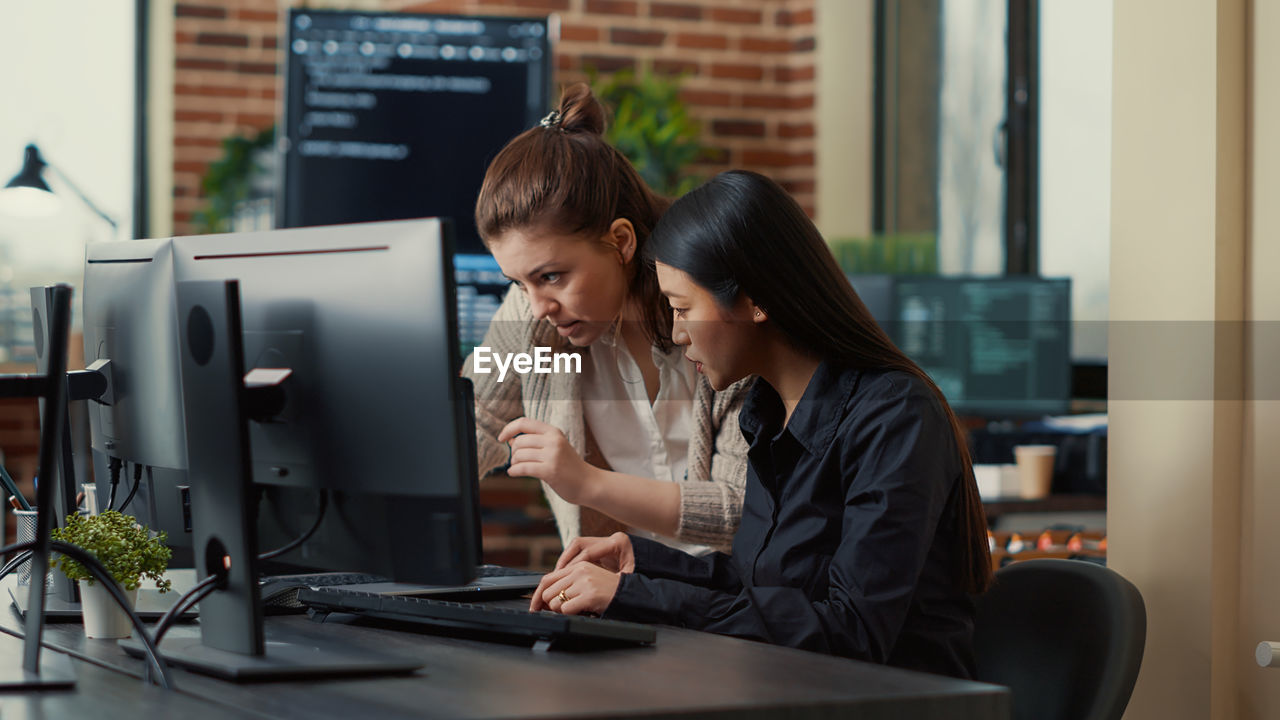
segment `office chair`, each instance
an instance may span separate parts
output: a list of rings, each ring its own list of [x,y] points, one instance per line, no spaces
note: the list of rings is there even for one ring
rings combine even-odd
[[[1143,656],[1146,627],[1145,605],[1137,588],[1117,573],[1094,563],[1061,559],[1035,559],[1012,563],[997,572],[991,589],[978,600],[974,641],[977,666],[976,680],[1011,687],[1014,720],[1119,720],[1129,700]]]

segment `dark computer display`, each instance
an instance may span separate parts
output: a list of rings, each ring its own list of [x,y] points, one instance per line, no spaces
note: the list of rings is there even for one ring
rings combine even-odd
[[[904,276],[853,276],[849,278],[870,310],[900,348],[930,374],[958,413],[982,416],[1015,418],[1067,412],[1071,393],[1071,371],[1070,280],[1065,278]]]
[[[505,277],[496,261],[491,255],[469,254],[459,254],[454,257],[457,297],[458,324],[461,356],[465,358],[477,346],[481,344],[493,317],[511,285],[510,281]]]
[[[456,246],[461,253],[485,253],[473,221],[474,205],[488,162],[508,140],[535,124],[548,111],[551,76],[551,36],[556,31],[548,18],[511,18],[292,9],[288,19],[285,77],[283,184],[279,226],[294,227],[437,216],[454,218],[457,230]]]
[[[170,239],[93,243],[87,249],[83,288],[83,334],[85,363],[110,359],[112,375],[110,398],[85,400],[90,422],[94,477],[98,484],[100,509],[107,509],[112,459],[120,463],[117,509],[132,486],[135,473],[140,475],[139,489],[126,510],[154,530],[166,532],[174,554],[171,567],[192,567],[187,478],[186,440],[183,421],[171,244]]]

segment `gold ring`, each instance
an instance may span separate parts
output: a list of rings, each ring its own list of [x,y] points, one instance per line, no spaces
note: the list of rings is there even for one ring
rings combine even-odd
[[[556,597],[562,603],[568,602],[569,598],[563,588]]]

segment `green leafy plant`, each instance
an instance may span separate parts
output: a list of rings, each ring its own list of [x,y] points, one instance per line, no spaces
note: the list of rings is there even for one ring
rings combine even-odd
[[[196,212],[193,218],[198,231],[204,233],[225,232],[231,230],[231,221],[235,217],[237,206],[249,199],[254,177],[260,170],[258,160],[261,152],[271,148],[276,129],[272,126],[262,130],[252,137],[235,136],[222,139],[222,158],[210,164],[201,181],[201,187],[210,204],[204,209]]]
[[[830,241],[832,251],[842,269],[848,273],[907,274],[936,274],[938,270],[938,256],[936,236],[929,233],[912,234],[903,233],[868,237],[838,238]]]
[[[173,552],[166,545],[167,535],[163,531],[153,538],[146,527],[138,524],[135,518],[113,510],[90,516],[77,513],[68,516],[66,528],[55,528],[52,533],[54,539],[76,545],[93,554],[107,569],[115,580],[127,591],[139,588],[143,576],[155,580],[161,593],[171,589],[171,583],[163,576]],[[94,578],[81,563],[63,555],[58,557],[56,565],[71,581],[86,580],[93,584]]]
[[[606,130],[606,139],[621,151],[632,163],[649,186],[661,194],[676,197],[697,186],[702,179],[686,172],[687,166],[705,154],[708,148],[701,143],[701,128],[697,120],[689,115],[686,105],[680,98],[680,88],[683,76],[664,75],[652,72],[638,75],[629,68],[615,72],[603,81],[592,71],[591,83],[596,94],[606,106],[612,109],[613,116]]]

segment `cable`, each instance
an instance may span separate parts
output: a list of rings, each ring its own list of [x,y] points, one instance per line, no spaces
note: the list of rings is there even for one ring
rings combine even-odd
[[[19,553],[15,556],[0,569],[0,579],[2,579],[13,571],[24,562],[30,559],[32,554],[30,549],[33,545],[34,541],[24,541],[0,549],[0,555],[5,555],[15,551]]]
[[[109,510],[113,509],[122,463],[121,459],[116,457],[109,458],[110,485],[110,489],[108,501],[106,507],[100,510]]]
[[[165,689],[173,689],[173,683],[167,665],[159,654],[155,645],[137,613],[133,610],[119,585],[96,557],[78,546],[58,540],[51,540],[50,548],[74,559],[83,565],[96,580],[102,583],[119,606],[126,612],[137,634],[141,639],[150,664],[148,672],[148,677],[152,666],[158,674],[158,684]],[[0,548],[0,555],[16,552],[30,554],[36,544],[35,540],[13,544]],[[16,563],[12,560],[0,572],[11,571],[9,566]]]
[[[0,579],[2,579],[16,569],[20,565],[31,558],[31,551],[28,550],[20,553],[3,566],[0,570]]]
[[[21,541],[6,546],[0,547],[0,555],[5,555],[16,552],[24,552],[32,550],[35,541]]]
[[[141,477],[145,466],[139,463],[134,463],[134,480],[132,488],[121,504],[118,510],[122,513],[134,498],[140,485]]]
[[[163,637],[180,616],[215,590],[221,589],[219,585],[225,586],[225,582],[219,583],[226,580],[226,572],[206,577],[178,599],[173,606],[162,616],[153,629],[153,639],[157,647],[162,643]]]
[[[328,503],[328,494],[326,490],[321,490],[317,517],[311,528],[302,535],[289,543],[277,549],[260,554],[258,560],[264,560],[272,559],[296,549],[312,536],[318,529],[325,515]]]

